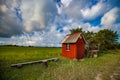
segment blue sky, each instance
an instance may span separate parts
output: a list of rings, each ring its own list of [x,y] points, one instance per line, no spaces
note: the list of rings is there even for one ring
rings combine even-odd
[[[0,0],[0,45],[9,45],[32,46],[61,46],[60,42],[64,37],[65,35],[70,33],[69,30],[73,28],[77,28],[78,27],[83,28],[84,31],[89,31],[98,32],[99,30],[106,29],[116,30],[120,37],[120,1],[118,0]]]

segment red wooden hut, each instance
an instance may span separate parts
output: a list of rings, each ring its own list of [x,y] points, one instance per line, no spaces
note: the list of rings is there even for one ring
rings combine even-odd
[[[80,59],[84,57],[84,53],[85,49],[84,51],[85,44],[85,40],[81,33],[79,32],[71,34],[66,35],[66,36],[62,41],[62,56],[72,59]]]

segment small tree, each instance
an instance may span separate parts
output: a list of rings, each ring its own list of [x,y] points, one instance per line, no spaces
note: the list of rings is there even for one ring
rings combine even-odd
[[[76,29],[71,29],[70,31],[72,35],[72,33],[81,32],[82,34],[82,31],[83,33],[82,28],[74,28]]]
[[[105,30],[100,30],[98,33],[97,32],[95,37],[101,45],[101,48],[104,49],[111,49],[115,48],[115,46],[117,43],[118,36],[117,32],[107,29],[103,29]]]

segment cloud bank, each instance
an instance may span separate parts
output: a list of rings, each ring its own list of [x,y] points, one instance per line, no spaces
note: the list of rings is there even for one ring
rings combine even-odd
[[[0,10],[0,20],[1,18],[0,25],[1,25],[0,28],[1,28],[0,32],[0,36],[10,37],[10,36],[23,33],[23,32],[27,32],[38,31],[43,29],[47,26],[50,25],[51,21],[52,23],[54,19],[57,14],[57,9],[55,3],[54,4],[53,0],[24,0],[8,0],[4,1],[5,0],[1,1]]]
[[[119,36],[120,34],[120,14],[119,16],[120,10],[120,5],[118,4],[119,0],[113,0],[115,1],[109,0],[62,0],[0,0],[0,44],[3,45],[11,44],[11,45],[30,46],[28,45],[35,46],[61,46],[60,42],[64,37],[66,34],[70,33],[69,30],[73,28],[77,28],[78,27],[83,28],[84,31],[91,31],[96,32],[103,29],[111,29],[118,32]]]
[[[108,27],[115,23],[116,21],[119,17],[120,9],[115,7],[115,8],[112,9],[106,13],[104,15],[101,20],[101,24]]]

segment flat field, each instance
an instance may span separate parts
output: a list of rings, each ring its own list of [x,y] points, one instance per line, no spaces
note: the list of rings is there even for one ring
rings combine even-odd
[[[99,57],[97,58],[86,58],[79,60],[72,60],[65,58],[61,56],[61,48],[51,48],[45,47],[47,48],[37,47],[24,47],[6,46],[0,46],[0,80],[120,80],[120,50],[111,50],[101,53]],[[16,68],[10,67],[11,64],[24,62],[38,60],[53,58],[55,58],[55,57],[59,58],[59,61],[57,62],[52,62],[48,63],[48,67],[46,68],[41,65],[43,64],[37,64],[27,65],[21,68]]]

